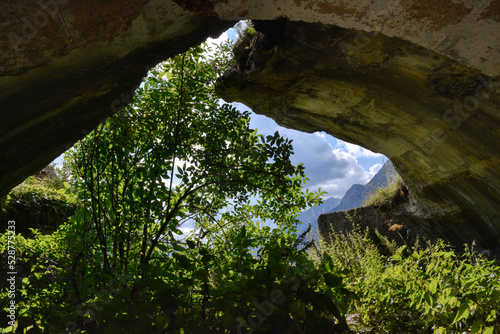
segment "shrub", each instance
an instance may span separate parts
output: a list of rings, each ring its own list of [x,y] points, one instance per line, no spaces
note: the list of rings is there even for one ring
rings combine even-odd
[[[496,333],[500,328],[500,319],[497,314],[500,297],[500,267],[467,249],[461,256],[442,241],[420,248],[409,250],[406,246],[395,247],[390,256],[383,256],[380,249],[368,236],[368,232],[356,230],[347,235],[332,234],[331,244],[322,245],[323,251],[330,254],[336,266],[349,269],[351,273],[347,288],[352,290],[359,298],[348,312],[357,315],[356,331],[369,330],[373,333]]]
[[[54,231],[72,215],[76,212],[76,203],[73,197],[65,191],[70,187],[67,183],[63,183],[62,187],[68,187],[60,189],[54,187],[61,182],[54,179],[40,179],[32,176],[16,187],[3,199],[2,210],[0,217],[5,217],[1,227],[3,232],[6,229],[6,219],[17,221],[17,232],[30,235],[29,228],[39,229],[42,233],[49,233]]]

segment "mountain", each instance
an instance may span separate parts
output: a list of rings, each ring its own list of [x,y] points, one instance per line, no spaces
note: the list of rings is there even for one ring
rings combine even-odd
[[[346,192],[339,205],[329,212],[343,211],[363,206],[364,201],[371,195],[376,192],[380,188],[386,188],[398,175],[391,162],[387,161],[383,166],[366,185],[355,184]]]
[[[302,224],[298,228],[300,232],[304,232],[310,222],[313,227],[317,225],[317,220],[320,214],[331,212],[335,208],[338,206],[342,199],[331,197],[325,200],[324,200],[322,204],[313,207],[301,213],[298,218]]]
[[[362,206],[363,202],[367,197],[368,190],[365,185],[358,184],[354,184],[346,193],[337,207],[333,208],[330,212],[343,211]]]
[[[343,211],[363,206],[364,201],[372,194],[380,188],[386,188],[398,175],[391,162],[387,161],[383,166],[366,185],[355,184],[349,189],[341,200],[333,197],[327,199],[321,205],[313,207],[301,213],[297,219],[301,221],[301,225],[298,228],[299,232],[304,232],[310,222],[312,226],[313,235],[316,235],[315,231],[317,231],[317,219],[320,214],[332,212]]]
[[[371,180],[367,183],[365,187],[367,187],[370,195],[376,191],[380,188],[384,188],[388,186],[392,181],[396,179],[399,175],[390,161],[387,161]]]

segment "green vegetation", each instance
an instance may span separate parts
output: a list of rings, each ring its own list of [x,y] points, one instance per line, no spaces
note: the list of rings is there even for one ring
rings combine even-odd
[[[18,232],[27,233],[29,228],[35,228],[47,233],[54,231],[71,216],[75,213],[76,207],[75,198],[66,190],[69,186],[66,178],[61,171],[53,166],[49,166],[44,170],[49,170],[52,176],[42,175],[32,176],[16,187],[1,202],[1,207],[0,218],[2,218],[2,227],[5,231],[7,219],[22,221],[28,223],[18,227]]]
[[[35,231],[32,239],[16,236],[17,266],[23,281],[16,299],[18,314],[16,326],[5,331],[35,333],[76,332],[89,333],[300,333],[342,332],[347,329],[345,313],[353,295],[344,287],[345,272],[338,272],[327,254],[317,265],[306,255],[311,243],[305,242],[305,235],[296,235],[297,214],[306,207],[320,203],[320,193],[303,192],[302,187],[306,179],[303,166],[293,166],[289,159],[292,152],[291,142],[277,134],[265,137],[250,129],[248,115],[218,100],[212,89],[214,81],[226,66],[228,45],[212,53],[206,46],[195,48],[164,63],[153,70],[138,90],[132,104],[109,119],[78,144],[67,156],[67,166],[71,172],[72,190],[80,205],[75,214],[52,235],[41,235]],[[1,307],[5,310],[9,301],[3,288]],[[6,243],[2,241],[2,253],[6,253]],[[186,225],[195,228],[188,235]]]
[[[291,165],[292,144],[278,134],[263,136],[249,127],[249,116],[218,100],[212,88],[217,77],[228,67],[229,44],[212,51],[206,44],[175,57],[153,69],[138,90],[132,104],[106,121],[68,152],[64,171],[58,179],[30,179],[3,200],[4,209],[20,212],[59,211],[72,206],[77,211],[51,234],[43,234],[33,229],[31,238],[16,234],[15,255],[18,275],[16,299],[17,317],[15,325],[3,328],[4,332],[37,333],[349,333],[346,314],[355,316],[355,332],[394,333],[492,333],[500,329],[497,308],[500,297],[499,267],[468,251],[461,257],[441,242],[424,249],[399,248],[385,240],[386,250],[369,240],[367,234],[356,231],[347,236],[333,235],[331,243],[317,250],[306,234],[296,235],[297,215],[305,208],[320,203],[320,193],[303,192],[302,187],[306,179],[303,166]],[[1,318],[6,319],[10,299],[4,271],[0,296]],[[1,263],[6,267],[12,235],[0,234]],[[392,195],[383,195],[387,202]]]
[[[500,267],[467,249],[463,255],[459,255],[443,242],[438,242],[425,248],[416,248],[398,247],[394,244],[386,250],[369,238],[369,233],[357,229],[347,235],[332,234],[332,243],[322,245],[322,249],[331,256],[336,267],[340,270],[348,269],[347,288],[354,292],[359,298],[348,311],[355,319],[355,332],[388,333],[496,333],[500,330],[499,304],[500,298]],[[389,256],[383,255],[389,252]]]
[[[366,199],[364,203],[365,206],[375,206],[377,207],[385,205],[391,205],[399,192],[403,183],[401,177],[398,176],[388,184],[387,187],[382,188],[382,187],[378,188],[375,192]]]

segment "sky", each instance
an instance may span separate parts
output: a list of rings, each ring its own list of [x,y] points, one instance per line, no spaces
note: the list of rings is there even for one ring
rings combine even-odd
[[[253,113],[249,108],[242,104],[234,103],[235,107],[242,111],[250,111],[250,127],[258,130],[258,133],[265,135],[272,135],[277,131],[284,137],[291,139],[294,150],[294,154],[291,158],[293,164],[304,164],[306,175],[309,180],[305,185],[311,192],[320,189],[326,193],[323,198],[335,197],[341,199],[353,184],[366,184],[376,173],[388,159],[384,155],[372,152],[359,146],[345,142],[323,132],[318,132],[311,134],[281,127],[271,118]],[[230,29],[216,39],[207,39],[208,43],[220,43],[229,38],[233,40],[237,38],[237,29]],[[184,233],[177,238],[184,238],[193,231],[193,221],[188,221],[179,229]],[[63,155],[55,160],[59,165],[63,163]]]
[[[291,158],[292,163],[296,165],[302,163],[305,168],[306,175],[309,180],[305,186],[310,190],[315,192],[319,188],[328,193],[322,197],[326,198],[333,197],[342,198],[347,190],[354,184],[366,184],[382,166],[387,158],[381,154],[375,153],[356,145],[347,143],[322,132],[310,134],[282,127],[268,117],[252,113],[251,117],[250,126],[263,135],[272,135],[277,131],[283,136],[293,141],[294,154]],[[241,110],[250,110],[240,103],[237,108]]]
[[[263,135],[272,135],[277,131],[286,138],[293,140],[294,154],[291,159],[294,164],[304,164],[306,175],[309,180],[305,185],[311,192],[320,189],[325,192],[324,199],[331,197],[342,198],[348,189],[354,184],[366,184],[376,173],[388,159],[384,155],[372,152],[359,146],[342,141],[322,132],[310,134],[282,127],[273,120],[265,116],[256,114],[252,112],[250,126]],[[229,38],[235,40],[238,34],[236,29],[231,28],[216,39],[209,38],[206,42],[218,44]],[[242,104],[234,104],[240,110],[252,111]],[[62,164],[63,156],[56,159],[56,163]]]
[[[294,154],[291,159],[294,164],[304,163],[306,175],[310,179],[305,186],[313,192],[319,188],[327,193],[324,198],[334,197],[342,198],[347,190],[354,184],[366,184],[376,173],[388,159],[382,154],[373,152],[361,147],[335,138],[323,132],[309,134],[279,126],[275,121],[265,116],[251,113],[251,119],[250,126],[263,135],[272,135],[277,131],[286,138],[293,140]],[[207,43],[219,43],[229,38],[233,40],[237,38],[237,30],[232,28],[225,32],[218,39],[208,39]],[[236,109],[251,111],[248,107],[242,104],[235,104]]]

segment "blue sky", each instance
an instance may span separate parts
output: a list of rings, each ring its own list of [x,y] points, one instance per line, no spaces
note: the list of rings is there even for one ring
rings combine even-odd
[[[354,184],[365,184],[373,177],[387,159],[383,155],[372,152],[361,147],[337,139],[325,133],[319,132],[309,134],[279,126],[275,121],[265,116],[252,113],[250,125],[264,135],[274,134],[277,130],[283,136],[293,140],[294,154],[291,159],[294,164],[304,163],[306,174],[309,180],[305,187],[315,191],[319,188],[327,193],[324,198],[333,197],[342,198],[346,191]],[[241,104],[236,107],[241,110],[250,110]]]
[[[354,184],[366,184],[383,165],[387,158],[381,154],[375,153],[356,145],[342,141],[322,132],[310,134],[282,127],[273,120],[265,116],[251,113],[251,127],[258,130],[262,135],[272,135],[277,131],[283,136],[293,140],[294,152],[292,159],[293,164],[303,163],[309,180],[306,187],[313,191],[320,189],[327,192],[324,198],[332,197],[342,198],[346,191]],[[237,29],[230,29],[217,39],[209,39],[207,43],[219,43],[229,38],[234,40],[237,36]],[[251,110],[242,104],[234,104],[240,110]],[[56,159],[57,164],[62,164],[63,156]]]
[[[304,163],[307,177],[311,180],[305,186],[311,190],[320,189],[327,192],[324,198],[333,197],[342,198],[346,191],[354,184],[366,184],[382,166],[387,159],[384,155],[372,152],[359,146],[342,141],[322,132],[310,134],[288,129],[280,126],[273,120],[265,116],[251,113],[251,127],[256,129],[263,135],[273,134],[277,131],[283,136],[293,140],[294,154],[291,161],[295,164]],[[219,43],[229,38],[233,40],[237,38],[237,30],[232,28],[216,39],[208,39],[207,43]],[[251,110],[242,104],[234,104],[239,110]]]

